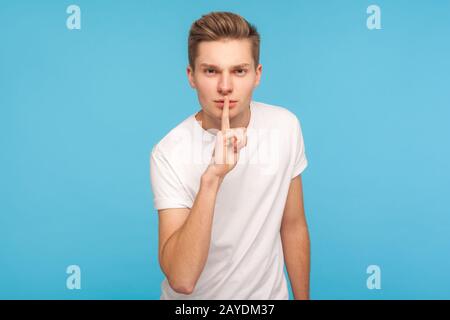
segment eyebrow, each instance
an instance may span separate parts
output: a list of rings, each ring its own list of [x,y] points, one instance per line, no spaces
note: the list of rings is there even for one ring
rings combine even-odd
[[[220,69],[219,67],[213,64],[203,63],[199,65],[201,66],[199,67],[210,67]],[[247,63],[244,63],[240,64],[237,65],[231,67],[233,68],[239,68],[246,67],[250,67],[251,65]]]

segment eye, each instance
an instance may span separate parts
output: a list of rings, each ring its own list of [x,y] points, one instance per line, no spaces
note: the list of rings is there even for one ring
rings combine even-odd
[[[215,69],[209,68],[205,69],[204,68],[204,72],[208,75],[212,75],[215,74]]]
[[[236,69],[236,70],[237,75],[241,75],[239,76],[244,75],[245,75],[247,71],[246,69]]]

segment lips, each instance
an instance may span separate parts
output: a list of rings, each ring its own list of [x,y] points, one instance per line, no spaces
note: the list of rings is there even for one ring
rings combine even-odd
[[[224,105],[224,100],[214,100],[214,103],[215,101],[217,107],[221,109],[223,109]],[[235,107],[237,102],[236,100],[230,100],[229,103],[229,108],[231,109]]]
[[[223,98],[222,100],[214,100],[214,102],[219,103],[224,103],[224,102]],[[234,103],[238,101],[236,100],[229,100],[230,103]]]

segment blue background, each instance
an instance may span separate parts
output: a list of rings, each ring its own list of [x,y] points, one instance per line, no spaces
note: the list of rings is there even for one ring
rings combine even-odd
[[[0,299],[159,299],[162,275],[157,260],[157,213],[153,207],[149,176],[149,155],[152,147],[172,128],[199,109],[196,93],[188,84],[185,71],[187,64],[187,34],[191,23],[205,13],[217,10],[233,11],[242,15],[257,26],[262,37],[261,56],[263,78],[253,100],[287,107],[301,120],[309,166],[303,174],[304,197],[312,244],[311,299],[450,299],[450,215],[448,204],[450,187],[449,148],[450,126],[450,1],[199,1],[154,1],[0,1]],[[381,7],[381,31],[366,28],[367,8],[372,3]],[[81,7],[81,30],[68,30],[66,9],[71,3]],[[81,268],[81,290],[68,290],[66,268],[73,263]],[[381,290],[368,290],[366,268],[373,263],[381,268]]]

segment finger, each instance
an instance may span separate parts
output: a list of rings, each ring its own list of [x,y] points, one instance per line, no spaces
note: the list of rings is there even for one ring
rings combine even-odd
[[[227,155],[228,158],[229,156],[229,160],[227,163],[231,165],[233,165],[236,163],[237,153],[236,137],[232,137],[230,140],[230,143],[229,152]]]
[[[234,135],[235,133],[233,129],[226,130],[223,134],[226,139],[225,139],[227,147],[232,145],[233,143]]]
[[[222,120],[221,127],[222,131],[225,131],[229,129],[230,128],[229,115],[229,98],[230,97],[226,96],[224,98],[224,104],[222,114]]]
[[[228,162],[228,158],[227,151],[228,145],[227,138],[228,140],[226,133],[225,135],[224,133],[222,142],[223,146],[223,160],[222,164],[227,164]]]
[[[237,144],[239,149],[245,146],[246,135],[246,131],[245,128],[237,128],[235,131],[237,139]]]
[[[213,152],[215,164],[224,164],[225,157],[226,155],[224,143],[224,136],[220,130],[217,134],[216,139],[216,144]]]

